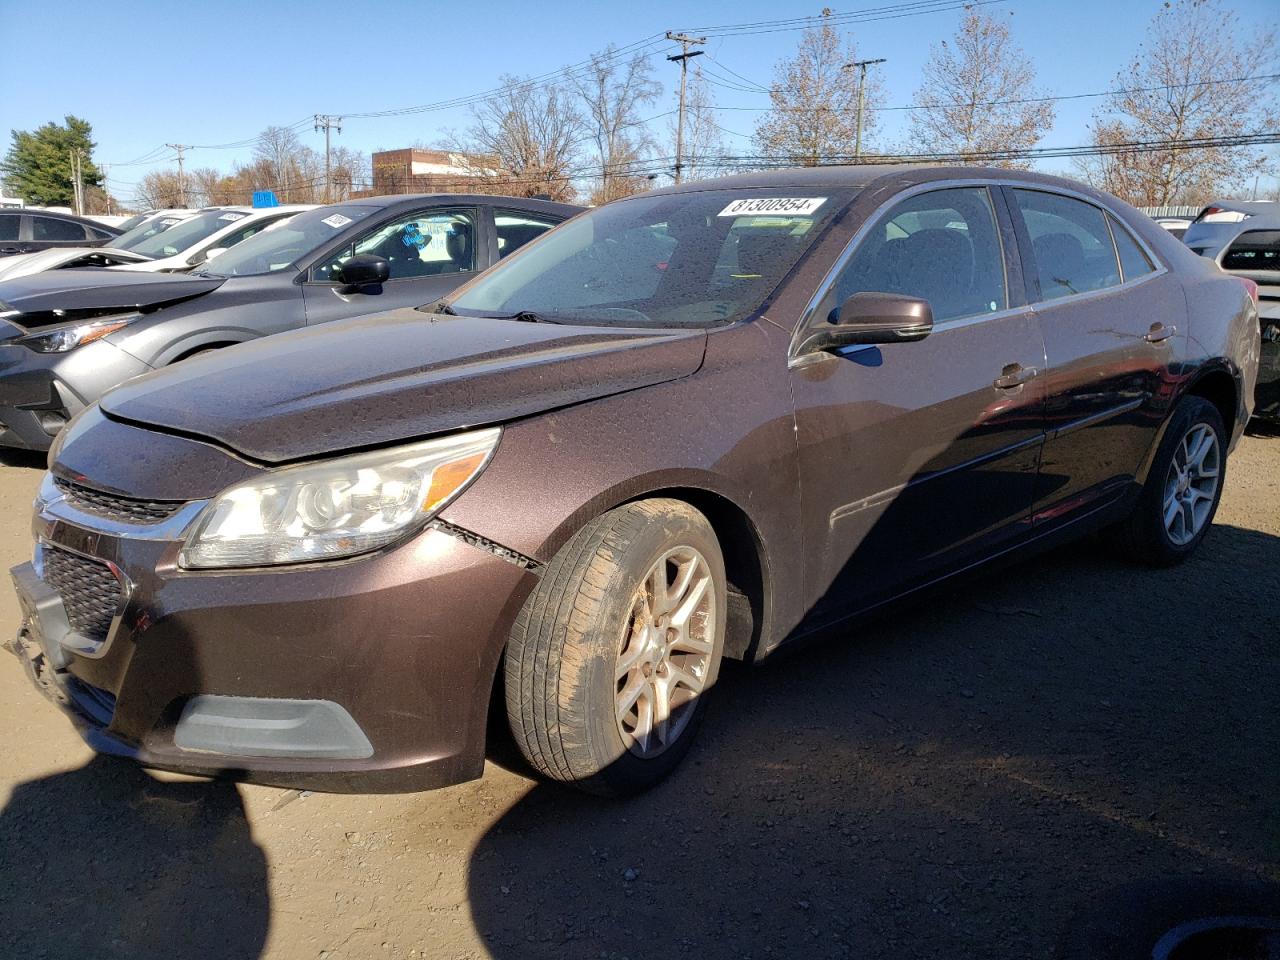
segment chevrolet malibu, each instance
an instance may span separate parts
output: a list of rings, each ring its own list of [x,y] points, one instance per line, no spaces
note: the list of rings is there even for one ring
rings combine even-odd
[[[311,328],[231,348],[121,385],[77,417],[56,442],[34,512],[35,558],[12,571],[24,616],[13,645],[35,683],[59,704],[94,747],[157,768],[332,791],[414,791],[479,777],[492,735],[509,735],[538,774],[606,795],[636,792],[663,778],[689,749],[724,657],[758,662],[785,645],[897,602],[960,572],[1099,529],[1134,558],[1156,567],[1183,561],[1210,531],[1231,450],[1249,417],[1259,353],[1259,322],[1248,284],[1222,273],[1120,201],[1065,180],[1007,170],[851,167],[752,174],[661,190],[606,205],[569,221],[434,304]]]

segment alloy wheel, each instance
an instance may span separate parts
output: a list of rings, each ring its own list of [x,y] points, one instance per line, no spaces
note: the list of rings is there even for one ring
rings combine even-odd
[[[620,642],[615,671],[616,721],[624,742],[632,753],[648,760],[663,752],[681,736],[694,712],[711,668],[716,618],[714,582],[708,562],[699,551],[686,545],[668,550],[654,563],[635,592],[629,619]]]
[[[1208,521],[1217,498],[1221,465],[1220,445],[1216,431],[1206,423],[1197,423],[1191,426],[1176,449],[1166,478],[1163,505],[1163,517],[1166,531],[1173,545],[1183,546],[1191,542],[1200,532]]]

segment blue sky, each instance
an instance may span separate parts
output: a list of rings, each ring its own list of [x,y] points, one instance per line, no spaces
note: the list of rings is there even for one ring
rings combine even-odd
[[[158,153],[159,162],[133,163],[166,142],[213,145],[251,139],[269,124],[286,125],[318,113],[370,112],[442,101],[490,89],[502,73],[543,74],[581,60],[612,42],[621,46],[660,32],[818,14],[823,2],[801,4],[766,0],[712,2],[463,2],[311,0],[306,5],[258,0],[47,2],[0,0],[0,37],[5,37],[5,93],[0,102],[0,130],[29,129],[72,112],[91,121],[98,144],[97,159],[108,164],[113,194],[128,200],[143,173],[167,166],[173,152]],[[1053,95],[1105,91],[1134,52],[1161,0],[1007,0],[985,8],[1010,17],[1014,36],[1037,66],[1040,86]],[[853,25],[860,56],[888,58],[881,68],[889,105],[909,103],[930,44],[953,34],[961,14],[955,10]],[[394,117],[346,120],[337,143],[367,151],[437,141],[445,131],[467,126],[465,108]],[[776,61],[794,52],[798,30],[714,38],[706,45],[714,68],[768,85]],[[723,127],[749,135],[768,97],[715,86]],[[1044,146],[1085,143],[1087,123],[1097,99],[1059,102],[1056,124]],[[191,150],[187,163],[226,170],[249,157],[250,147]],[[1270,25],[1280,10],[1278,0],[1233,0],[1246,29]],[[656,115],[674,108],[677,71],[661,50],[653,58],[665,87],[663,101],[647,112]],[[901,0],[825,0],[840,14]],[[884,114],[883,133],[900,140],[905,114]],[[305,126],[303,140],[320,149],[324,138]],[[747,150],[747,140],[730,137],[730,149]]]

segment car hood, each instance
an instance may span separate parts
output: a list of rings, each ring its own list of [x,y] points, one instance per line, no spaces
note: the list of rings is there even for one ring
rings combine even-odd
[[[432,315],[413,310],[402,310],[285,333],[199,357],[130,381],[103,396],[100,407],[114,419],[207,439],[260,462],[278,463],[399,442],[510,420],[687,376],[701,365],[707,336],[704,331],[641,330]]]
[[[0,282],[0,311],[17,311],[8,319],[27,328],[134,309],[153,309],[203,295],[219,287],[226,278],[128,272],[87,268],[79,269],[49,270]]]
[[[52,248],[27,254],[22,254],[0,259],[0,280],[5,280],[49,270],[82,266],[99,266],[146,261],[145,257],[128,251],[107,246],[97,247]]]

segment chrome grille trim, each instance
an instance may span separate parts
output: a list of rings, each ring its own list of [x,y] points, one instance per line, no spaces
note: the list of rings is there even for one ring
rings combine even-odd
[[[53,476],[53,483],[71,505],[85,513],[124,523],[143,524],[158,523],[171,517],[184,506],[183,502],[141,500],[119,496],[94,489],[59,476]]]

